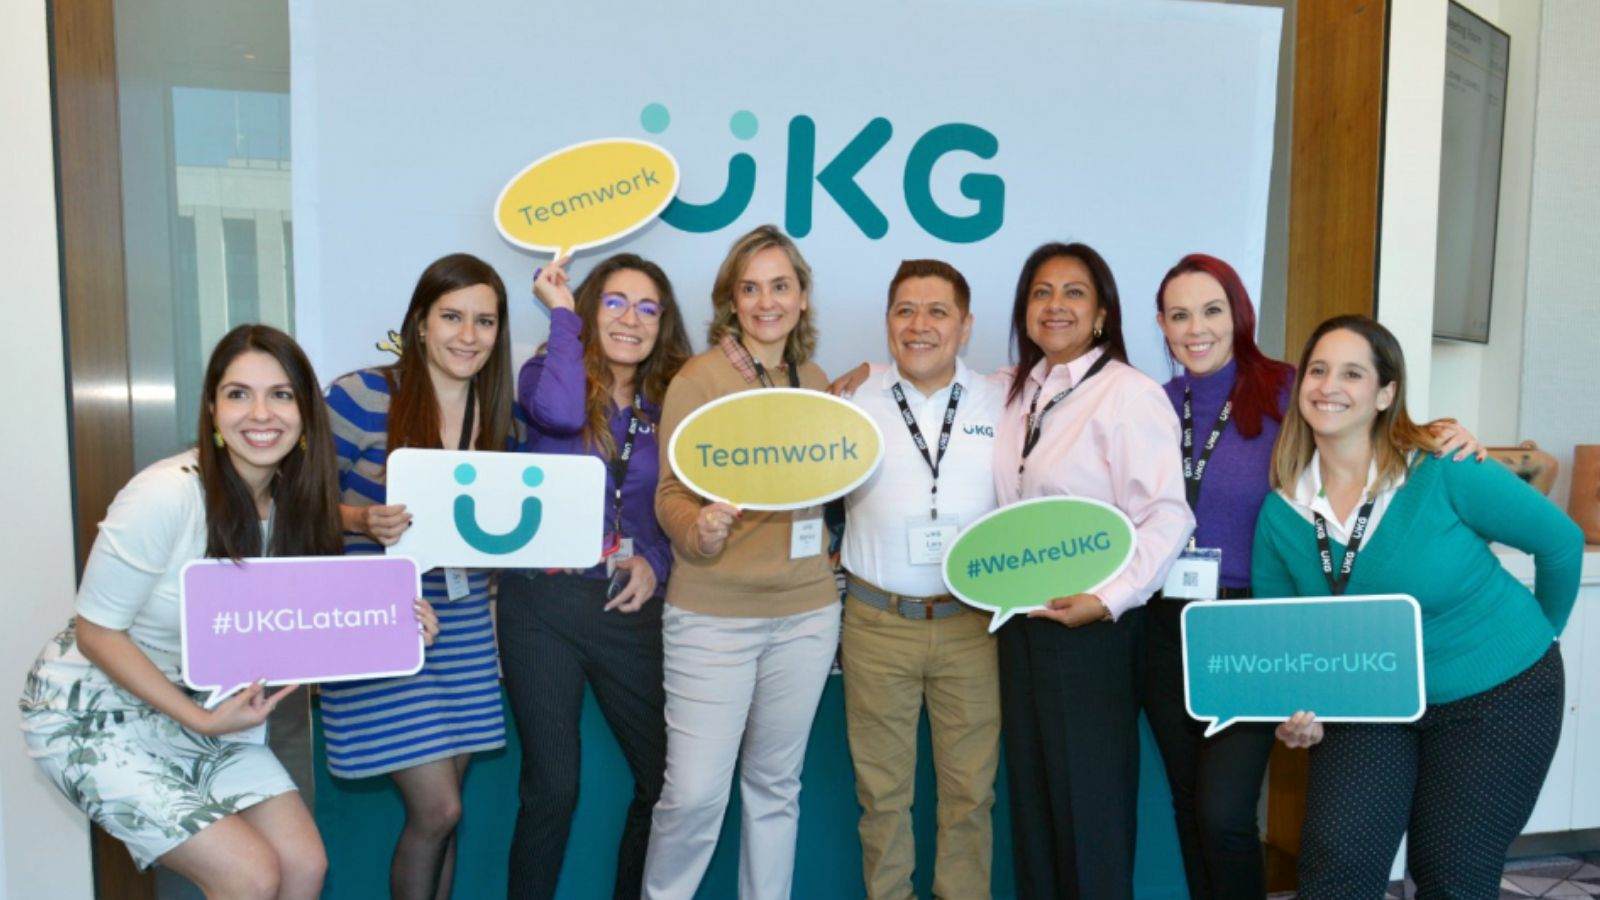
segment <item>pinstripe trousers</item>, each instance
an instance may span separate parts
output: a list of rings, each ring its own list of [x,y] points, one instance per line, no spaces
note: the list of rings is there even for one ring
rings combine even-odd
[[[637,613],[604,612],[606,581],[573,575],[509,575],[502,582],[498,605],[499,641],[505,685],[522,749],[518,811],[510,856],[508,895],[520,898],[554,897],[577,800],[581,754],[579,723],[586,682],[623,753],[635,783],[618,852],[614,899],[639,897],[653,808],[662,790],[666,759],[660,599],[652,599]]]

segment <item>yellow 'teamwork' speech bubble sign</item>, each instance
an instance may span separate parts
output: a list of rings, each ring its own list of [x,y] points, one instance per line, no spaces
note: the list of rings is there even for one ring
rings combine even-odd
[[[660,146],[636,139],[616,138],[584,142],[550,153],[521,170],[504,188],[495,202],[494,217],[499,232],[507,240],[526,249],[552,252],[557,257],[623,237],[653,220],[671,202],[679,185],[679,171],[674,157]]]
[[[673,471],[682,482],[704,496],[753,510],[784,510],[808,507],[842,496],[864,482],[879,465],[883,451],[882,434],[874,421],[851,403],[821,392],[793,389],[766,389],[739,393],[710,402],[686,418],[674,433],[668,452]]]

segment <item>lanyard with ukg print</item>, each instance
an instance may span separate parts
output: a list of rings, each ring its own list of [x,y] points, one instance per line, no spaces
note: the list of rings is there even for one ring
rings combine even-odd
[[[1319,551],[1321,567],[1331,594],[1335,596],[1343,595],[1348,585],[1352,570],[1377,499],[1371,498],[1359,509],[1339,570],[1335,572],[1332,563],[1332,555],[1326,520],[1319,512],[1313,512],[1314,529]]]
[[[927,443],[908,404],[900,384],[896,382],[891,390],[915,445],[928,465],[933,477],[930,499],[930,520],[938,520],[937,494],[940,466],[950,441],[957,409],[962,393],[961,384],[952,384],[950,397],[944,415],[935,455],[931,454]]]
[[[1187,384],[1184,389],[1182,446],[1183,470],[1187,500],[1191,510],[1196,510],[1203,476],[1211,456],[1224,431],[1231,413],[1231,400],[1225,402],[1197,461],[1193,457],[1193,440],[1194,426],[1192,410],[1192,397],[1190,388]]]
[[[619,539],[622,531],[623,497],[623,488],[635,444],[635,440],[643,413],[639,394],[635,393],[625,439],[617,455],[609,464],[614,483],[613,522],[612,534]]]

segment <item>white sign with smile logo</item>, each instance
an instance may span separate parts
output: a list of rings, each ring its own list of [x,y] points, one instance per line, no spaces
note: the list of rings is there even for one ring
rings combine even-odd
[[[588,568],[600,561],[604,535],[605,468],[599,460],[591,456],[408,449],[398,450],[388,456],[387,503],[405,505],[413,517],[411,526],[387,552],[414,557],[423,571],[440,566],[475,568]]]

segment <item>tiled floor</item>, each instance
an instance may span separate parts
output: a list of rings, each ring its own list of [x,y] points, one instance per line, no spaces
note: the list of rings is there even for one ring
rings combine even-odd
[[[1600,852],[1574,855],[1550,856],[1516,860],[1507,863],[1500,885],[1499,900],[1523,900],[1527,898],[1547,898],[1565,900],[1600,897]],[[1415,896],[1415,885],[1408,881],[1391,883],[1384,900],[1409,900]],[[1272,894],[1270,900],[1294,900],[1294,893]]]
[[[1500,898],[1581,898],[1600,897],[1600,852],[1580,855],[1544,857],[1517,861],[1508,864],[1501,881]]]

